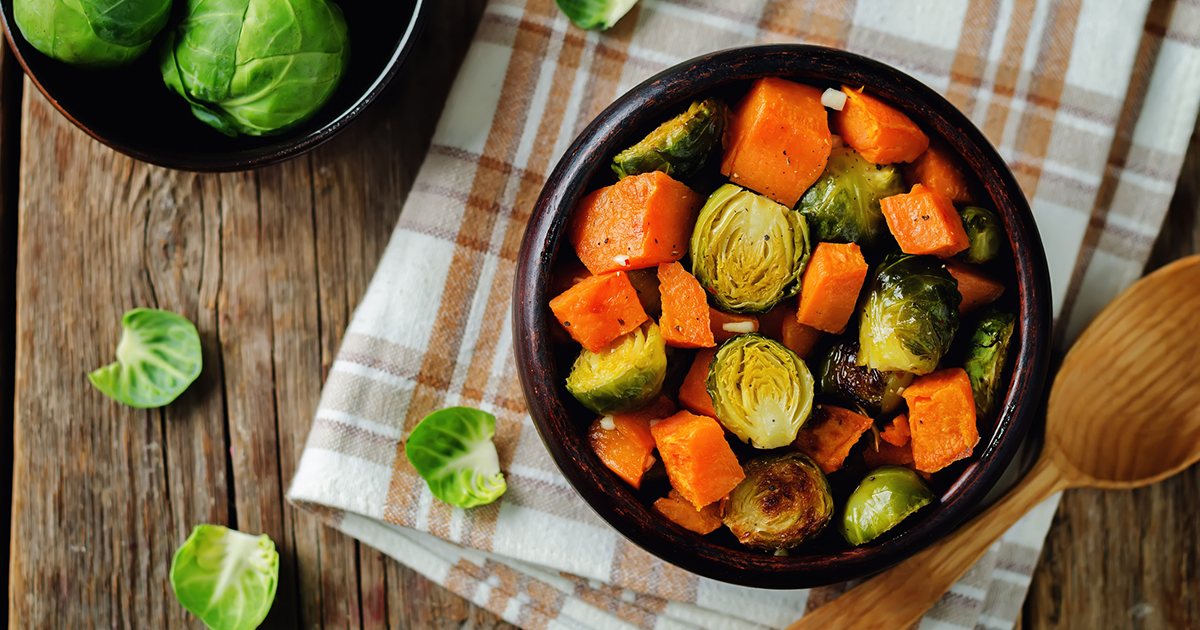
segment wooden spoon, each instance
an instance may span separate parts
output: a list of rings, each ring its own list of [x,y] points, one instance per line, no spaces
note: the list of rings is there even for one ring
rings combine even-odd
[[[1054,382],[1047,409],[1046,441],[1039,459],[1027,476],[999,502],[931,547],[853,589],[789,626],[787,630],[904,629],[912,625],[1023,515],[1056,492],[1070,488],[1130,489],[1154,483],[1177,473],[1200,460],[1200,256],[1191,256],[1166,266],[1137,282],[1101,312],[1070,350]]]

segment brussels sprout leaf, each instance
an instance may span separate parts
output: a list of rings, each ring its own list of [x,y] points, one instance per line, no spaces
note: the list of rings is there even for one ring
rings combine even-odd
[[[466,407],[451,407],[433,413],[424,418],[410,434],[405,445],[406,456],[415,469],[428,484],[433,495],[444,502],[464,508],[492,503],[506,491],[506,482],[500,470],[497,451],[492,440],[495,433],[495,418],[492,414]]]
[[[611,28],[636,4],[637,0],[556,0],[559,7],[563,12],[574,24],[583,29],[598,27],[605,29]]]
[[[202,355],[199,337],[195,326],[185,318],[171,312],[153,309],[139,308],[126,312],[121,320],[124,332],[116,350],[117,362],[91,372],[88,376],[93,385],[107,396],[132,407],[145,408],[162,407],[177,398],[200,374],[202,366]]]
[[[188,611],[194,614],[213,630],[252,630],[260,625],[270,610],[276,592],[279,570],[279,556],[271,539],[265,534],[254,536],[216,525],[201,524],[195,527],[188,538],[175,554],[169,573],[169,579],[177,599]]]

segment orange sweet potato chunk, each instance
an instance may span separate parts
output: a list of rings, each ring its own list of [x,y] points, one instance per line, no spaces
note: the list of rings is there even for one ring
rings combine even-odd
[[[906,415],[902,414],[892,420],[884,429],[880,434],[880,438],[886,442],[898,447],[905,446],[910,441],[910,431],[908,421]]]
[[[767,313],[759,316],[760,332],[766,336],[778,341],[795,353],[802,359],[806,359],[824,333],[816,328],[797,322],[797,311],[795,301],[787,300]]]
[[[908,405],[908,419],[912,449],[916,471],[935,473],[953,462],[969,457],[980,438],[976,424],[975,406],[970,380],[962,368],[949,368],[918,377],[904,390],[903,395]]]
[[[957,158],[946,148],[932,144],[921,156],[904,168],[906,181],[921,184],[937,191],[955,203],[970,203],[972,199],[966,177]]]
[[[659,323],[663,338],[667,344],[675,347],[686,348],[713,347],[716,343],[712,332],[706,293],[698,281],[677,262],[659,264],[658,270],[659,288],[661,299],[662,316]]]
[[[550,309],[569,334],[586,349],[598,353],[615,339],[635,329],[648,319],[635,291],[623,271],[585,278],[549,302]]]
[[[580,259],[594,275],[612,271],[641,269],[681,259],[687,252],[692,229],[703,199],[685,185],[658,171],[623,178],[614,185],[595,191],[582,199],[574,210],[568,224],[568,237]]]
[[[712,334],[716,343],[721,343],[738,335],[759,330],[759,320],[755,315],[731,314],[709,307],[709,317]]]
[[[864,462],[868,469],[872,469],[887,465],[892,465],[912,467],[914,460],[911,446],[907,443],[900,447],[882,440],[876,445],[870,445],[863,452]]]
[[[853,312],[868,271],[868,266],[858,246],[853,243],[843,244],[823,242],[818,244],[803,275],[796,320],[800,323],[825,332],[836,333],[845,328]]]
[[[706,384],[710,366],[716,353],[716,349],[705,349],[697,353],[692,365],[681,386],[678,397],[680,405],[684,408],[696,414],[716,418],[716,412]]]
[[[612,428],[605,427],[605,417],[596,418],[588,430],[589,443],[605,465],[633,487],[638,489],[643,475],[656,461],[652,454],[655,444],[648,422],[672,416],[676,411],[674,403],[664,396],[660,396],[656,401],[641,409],[632,412],[607,416]]]
[[[709,534],[722,526],[721,501],[716,501],[698,510],[677,491],[673,488],[667,496],[656,500],[653,505],[654,509],[668,519],[684,528],[702,535]]]
[[[790,208],[819,177],[824,170],[832,149],[832,140],[826,111],[821,102],[822,90],[774,77],[766,77],[756,81],[734,109],[726,135],[726,146],[720,171],[734,183],[764,195]]]
[[[802,427],[793,443],[793,447],[809,456],[828,474],[840,469],[851,449],[865,432],[872,426],[873,422],[870,418],[846,409],[829,405],[819,405],[814,408],[812,416]]]
[[[698,510],[724,497],[745,478],[743,470],[726,439],[724,430],[714,418],[692,414],[687,411],[681,411],[675,415],[652,426],[651,430],[672,487]]]
[[[874,164],[888,164],[902,162],[912,162],[925,152],[929,144],[929,139],[912,120],[891,106],[862,91],[843,86],[842,91],[848,98],[842,110],[834,115],[835,128],[846,144],[853,148],[865,159]]]
[[[905,253],[920,255],[931,255],[947,258],[969,247],[969,240],[962,223],[961,217],[948,198],[935,190],[918,183],[914,185],[909,193],[890,196],[880,200],[882,210],[889,229]]]
[[[992,302],[1001,297],[1005,289],[1002,283],[988,275],[976,266],[954,260],[947,260],[946,269],[957,282],[959,292],[962,297],[958,312],[965,314]]]

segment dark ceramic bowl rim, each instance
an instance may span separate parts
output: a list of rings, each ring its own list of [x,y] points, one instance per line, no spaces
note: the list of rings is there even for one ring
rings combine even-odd
[[[1050,309],[1048,272],[1043,248],[1028,205],[1010,170],[986,138],[961,112],[933,90],[899,70],[860,55],[819,46],[776,44],[729,49],[698,57],[659,73],[617,99],[580,134],[549,176],[531,214],[518,259],[513,298],[517,364],[529,411],[541,438],[565,477],[604,520],[640,547],[680,567],[712,579],[762,588],[807,588],[863,577],[887,568],[916,553],[951,531],[980,503],[1013,458],[1035,417],[1048,363]],[[1005,223],[1016,267],[1021,345],[1014,362],[1012,381],[993,438],[950,488],[939,508],[898,536],[823,557],[806,556],[778,557],[713,544],[657,519],[636,519],[648,509],[605,468],[588,446],[577,419],[571,419],[560,400],[549,339],[546,333],[549,274],[570,211],[600,168],[606,168],[609,157],[631,142],[626,133],[660,119],[665,108],[717,87],[770,75],[837,84],[863,85],[897,105],[924,128],[937,132],[974,169]]]
[[[426,0],[414,0],[413,12],[402,36],[379,76],[371,83],[363,94],[326,124],[299,137],[290,139],[289,132],[278,136],[280,141],[261,147],[240,152],[238,159],[221,159],[198,154],[189,156],[166,156],[147,151],[114,138],[103,136],[79,121],[46,89],[30,69],[13,35],[12,1],[4,3],[0,18],[9,47],[26,75],[48,101],[64,116],[89,136],[117,151],[141,161],[173,169],[200,172],[227,172],[247,170],[291,159],[315,148],[335,136],[360,114],[379,96],[396,74],[413,46],[423,23]],[[21,43],[30,50],[34,49],[22,38]]]

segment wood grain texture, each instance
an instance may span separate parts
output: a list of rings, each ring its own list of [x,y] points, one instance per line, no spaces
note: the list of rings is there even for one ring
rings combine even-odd
[[[1025,630],[1088,628],[1191,629],[1200,627],[1200,502],[1200,466],[1194,466],[1176,476],[1150,487],[1127,491],[1072,490],[1065,493],[1032,583],[1023,614]],[[1200,124],[1194,133],[1171,207],[1147,267],[1148,273],[1180,257],[1200,252]]]
[[[33,89],[24,90],[19,203],[4,205],[3,221],[19,212],[19,234],[2,230],[0,237],[15,242],[18,339],[14,506],[10,601],[10,627],[204,627],[176,604],[165,577],[172,553],[194,524],[211,521],[271,535],[281,551],[281,578],[276,602],[264,628],[423,628],[438,623],[496,628],[496,618],[287,504],[283,496],[302,450],[319,392],[354,307],[367,287],[428,144],[443,102],[484,3],[439,3],[429,14],[424,43],[386,94],[338,139],[297,160],[259,171],[224,175],[198,175],[151,167],[114,153],[74,129]],[[177,402],[157,412],[127,409],[101,396],[86,382],[85,373],[112,360],[121,312],[138,304],[170,309],[194,320],[203,340],[205,367],[200,378]]]

